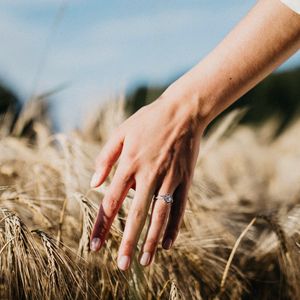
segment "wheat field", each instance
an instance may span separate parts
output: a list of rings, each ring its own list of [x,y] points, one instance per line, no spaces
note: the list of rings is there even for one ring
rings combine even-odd
[[[236,111],[221,120],[203,139],[181,231],[172,249],[168,251],[159,248],[153,265],[143,269],[135,259],[130,271],[122,272],[117,268],[116,259],[128,208],[134,192],[130,191],[116,219],[104,248],[97,254],[89,252],[89,237],[97,209],[112,176],[98,189],[92,190],[89,186],[95,156],[114,128],[127,117],[123,97],[104,105],[95,113],[87,117],[81,128],[69,133],[53,133],[44,100],[31,101],[24,107],[14,125],[10,112],[0,117],[0,299],[224,299],[300,299],[300,138],[300,119],[294,121],[279,137],[273,138],[277,120],[268,120],[260,128],[238,124],[242,112]]]

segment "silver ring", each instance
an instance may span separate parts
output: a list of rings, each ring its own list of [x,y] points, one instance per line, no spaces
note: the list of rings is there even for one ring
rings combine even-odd
[[[155,198],[155,200],[161,199],[163,200],[168,204],[172,204],[174,200],[172,195],[168,193],[167,194],[159,195],[158,194]]]

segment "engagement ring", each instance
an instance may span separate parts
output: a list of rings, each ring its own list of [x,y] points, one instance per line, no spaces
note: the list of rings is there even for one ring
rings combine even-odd
[[[173,202],[173,196],[170,194],[166,194],[162,195],[159,195],[155,197],[156,201],[157,199],[161,199],[163,200],[168,204],[172,204]]]

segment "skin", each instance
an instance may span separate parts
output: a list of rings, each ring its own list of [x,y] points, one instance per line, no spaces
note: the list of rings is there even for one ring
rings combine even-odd
[[[142,230],[149,210],[151,207],[151,221],[141,248],[140,263],[145,266],[152,262],[160,240],[164,249],[170,249],[177,237],[183,216],[199,150],[201,138],[206,127],[216,116],[273,71],[277,67],[300,48],[300,16],[277,0],[260,0],[243,19],[213,51],[189,71],[168,87],[166,91],[154,102],[141,108],[118,127],[104,146],[96,161],[96,171],[92,179],[91,186],[98,187],[105,181],[113,165],[118,161],[117,168],[109,187],[102,200],[91,237],[91,249],[96,252],[102,247],[115,217],[130,188],[136,191],[130,207],[118,256],[118,265],[121,270],[127,270],[130,266]],[[174,199],[173,205],[160,200],[153,201],[153,195],[171,193]]]

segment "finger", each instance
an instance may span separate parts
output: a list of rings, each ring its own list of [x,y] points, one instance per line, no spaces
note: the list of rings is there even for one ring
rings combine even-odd
[[[106,142],[96,160],[96,165],[95,172],[92,177],[90,185],[93,188],[100,186],[103,183],[110,172],[112,167],[117,160],[121,153],[123,145],[124,138],[120,131],[115,131],[111,138]]]
[[[118,258],[118,265],[121,270],[125,270],[129,268],[140,234],[145,223],[151,201],[153,196],[153,192],[152,184],[145,185],[145,182],[141,182],[137,180],[136,189],[135,195],[133,200],[128,214],[123,236],[119,251]]]
[[[153,202],[150,223],[148,229],[143,247],[140,261],[141,265],[146,266],[150,264],[154,256],[155,252],[166,226],[167,222],[170,212],[172,203],[166,203],[163,199],[158,199]],[[177,184],[175,180],[175,175],[170,171],[164,179],[162,186],[159,190],[158,195],[173,194],[176,188]]]
[[[93,229],[91,236],[91,251],[98,251],[102,246],[110,229],[112,223],[122,203],[134,181],[134,179],[131,173],[123,170],[121,163],[117,169],[112,180],[111,184],[106,192],[102,202],[100,206],[96,220]]]
[[[177,188],[174,193],[174,201],[172,205],[170,213],[169,218],[164,235],[162,245],[163,248],[167,250],[170,249],[174,242],[178,234],[179,230],[182,220],[185,208],[187,201],[187,197],[189,186],[190,185],[189,181],[183,181]]]

